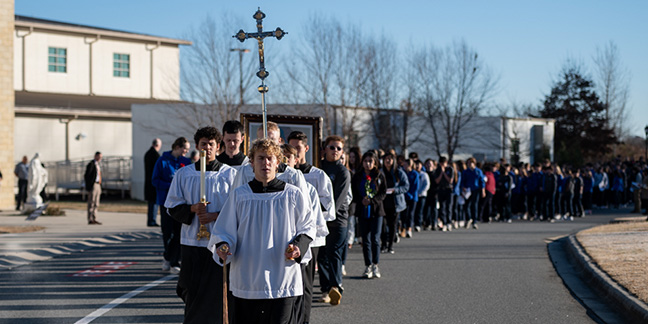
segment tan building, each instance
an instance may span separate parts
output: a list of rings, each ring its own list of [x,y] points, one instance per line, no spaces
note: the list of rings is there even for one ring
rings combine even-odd
[[[14,15],[13,1],[1,0],[0,59],[11,64],[3,64],[0,76],[0,117],[1,144],[0,169],[5,177],[0,192],[0,209],[13,205],[13,166],[23,155],[31,159],[38,152],[43,162],[66,161],[79,162],[91,159],[95,151],[101,151],[106,156],[122,157],[128,160],[132,153],[131,105],[149,103],[174,103],[180,101],[180,45],[191,45],[189,41]]]
[[[13,191],[14,179],[13,171],[14,165],[14,104],[13,77],[13,45],[14,23],[14,0],[0,0],[0,62],[4,62],[0,65],[0,172],[2,172],[3,178],[0,182],[0,209],[9,209],[14,207],[14,195]]]

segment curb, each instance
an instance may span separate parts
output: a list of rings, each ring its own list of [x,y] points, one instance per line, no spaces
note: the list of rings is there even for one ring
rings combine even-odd
[[[623,311],[625,317],[636,323],[648,323],[648,305],[629,293],[625,288],[621,286],[613,280],[592,261],[574,235],[568,237],[567,251],[576,263],[577,268],[582,271],[585,280],[597,291],[603,296],[608,298]]]
[[[159,237],[163,234],[156,232],[132,232],[130,233],[124,233],[112,234],[101,237],[91,238],[79,241],[60,244],[34,249],[16,252],[12,252],[4,255],[0,255],[0,271],[13,269],[17,267],[30,264],[37,261],[49,260],[60,255],[66,255],[77,252],[82,252],[93,248],[106,246],[111,244],[115,244],[127,241],[134,241],[140,239],[149,239]]]

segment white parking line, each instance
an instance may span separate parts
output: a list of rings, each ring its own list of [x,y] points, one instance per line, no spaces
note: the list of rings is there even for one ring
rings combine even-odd
[[[131,298],[149,289],[157,286],[178,276],[173,274],[172,274],[150,283],[146,285],[136,289],[120,297],[115,299],[109,303],[96,310],[74,324],[85,324],[90,323],[112,309]]]

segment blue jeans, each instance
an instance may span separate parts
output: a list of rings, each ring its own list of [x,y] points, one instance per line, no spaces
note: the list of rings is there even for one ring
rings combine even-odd
[[[451,224],[453,219],[452,214],[453,197],[452,193],[448,190],[440,190],[438,194],[439,209],[438,214],[442,221],[443,221],[444,225]],[[434,225],[436,225],[436,217],[435,221]]]
[[[320,287],[322,292],[327,292],[334,287],[342,288],[342,273],[341,269],[342,265],[342,257],[345,246],[346,248],[347,231],[347,227],[329,226],[329,233],[326,237],[326,245],[320,248],[318,259],[318,270],[320,281]]]
[[[358,224],[362,238],[362,247],[365,264],[365,266],[379,263],[380,249],[381,242],[380,241],[383,217],[373,217],[369,218],[358,218]]]
[[[155,203],[155,202],[150,201],[148,202],[147,219],[147,225],[152,225],[157,223],[156,220],[158,212],[158,207],[160,206]]]
[[[426,200],[426,196],[419,196],[414,215],[414,225],[417,226],[423,226],[424,224],[424,209]]]
[[[465,204],[466,212],[466,218],[473,221],[473,223],[477,223],[479,219],[479,213],[478,206],[480,190],[474,190]]]
[[[414,223],[415,213],[417,202],[412,200],[406,200],[407,205],[407,209],[401,214],[401,227],[407,229],[411,229]]]

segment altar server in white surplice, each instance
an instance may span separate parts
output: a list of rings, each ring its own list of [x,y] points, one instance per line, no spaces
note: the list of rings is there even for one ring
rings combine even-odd
[[[214,260],[220,264],[231,263],[230,288],[234,297],[234,316],[236,323],[298,323],[298,309],[295,304],[303,293],[303,285],[300,265],[309,262],[309,256],[305,253],[316,232],[316,225],[309,212],[311,207],[305,194],[295,186],[280,180],[276,176],[277,167],[282,158],[281,147],[269,139],[262,139],[254,142],[248,154],[253,166],[255,176],[253,180],[233,190],[217,219],[209,245],[214,254]]]
[[[304,294],[299,306],[300,312],[299,323],[309,324],[310,320],[310,314],[312,305],[313,285],[315,270],[315,264],[317,260],[317,254],[319,247],[324,246],[326,237],[329,234],[326,222],[330,219],[326,219],[323,212],[324,208],[320,200],[319,194],[315,186],[307,180],[311,205],[312,214],[316,222],[316,235],[310,245],[311,261],[307,264],[302,266],[302,275],[304,282]],[[290,144],[282,144],[282,148],[285,164],[290,167],[294,168],[299,161],[298,150]],[[332,215],[334,220],[335,214]]]
[[[209,232],[213,232],[214,222],[218,216],[229,195],[236,173],[235,169],[223,164],[216,160],[216,156],[222,137],[218,130],[213,127],[205,127],[198,130],[194,136],[197,149],[206,151],[207,166],[205,176],[207,205],[200,202],[200,162],[184,167],[177,171],[172,181],[164,206],[168,211],[172,218],[182,223],[181,238],[181,245],[182,265],[176,290],[178,295],[185,302],[184,323],[222,323],[222,307],[217,307],[223,302],[222,289],[223,268],[213,261],[212,253],[207,249],[209,238],[198,238],[200,224],[205,225]]]

